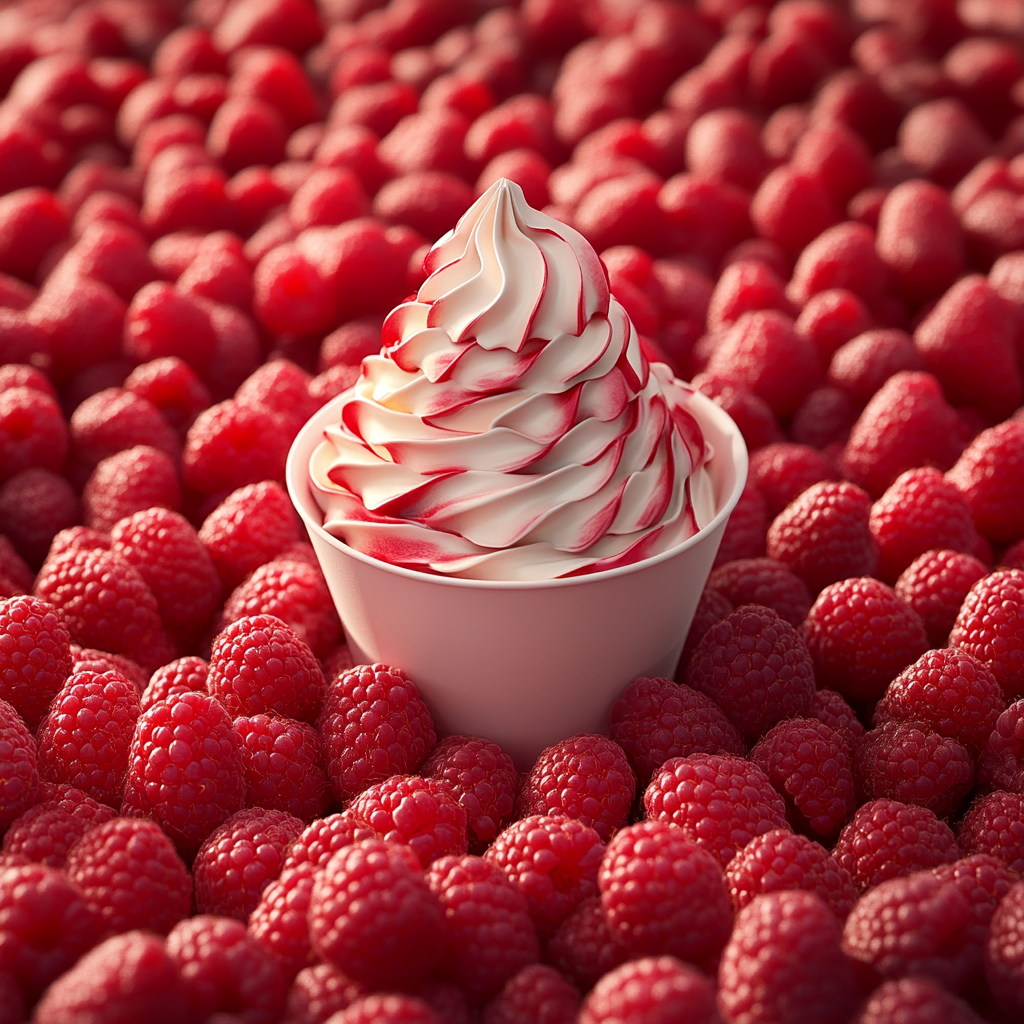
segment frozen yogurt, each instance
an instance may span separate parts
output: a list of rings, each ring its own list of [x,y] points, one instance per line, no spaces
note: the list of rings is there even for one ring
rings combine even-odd
[[[448,576],[486,580],[535,581],[600,571],[636,562],[675,547],[712,521],[717,511],[712,478],[715,456],[693,411],[693,391],[662,364],[647,362],[630,318],[610,292],[607,274],[592,246],[576,230],[528,206],[518,185],[502,178],[489,188],[430,251],[426,263],[428,276],[416,295],[393,310],[383,325],[381,354],[364,359],[359,378],[310,460],[311,485],[327,531],[353,549],[395,566]]]

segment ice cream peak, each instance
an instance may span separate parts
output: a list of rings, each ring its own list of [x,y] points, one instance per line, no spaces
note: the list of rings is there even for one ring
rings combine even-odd
[[[626,311],[610,294],[607,275],[593,248],[577,231],[528,206],[518,185],[502,178],[488,189],[430,252],[426,262],[428,276],[416,296],[395,308],[384,323],[382,354],[364,359],[360,377],[310,461],[313,494],[324,513],[324,528],[349,546],[386,563],[438,574],[490,580],[540,580],[603,570],[637,561],[678,545],[710,521],[717,511],[708,467],[715,458],[690,407],[691,389],[673,379],[666,365],[648,364]]]

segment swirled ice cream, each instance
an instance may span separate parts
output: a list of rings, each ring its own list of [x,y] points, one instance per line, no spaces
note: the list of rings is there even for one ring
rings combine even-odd
[[[708,524],[716,513],[711,473],[715,457],[691,408],[692,391],[660,363],[648,364],[627,313],[610,293],[607,275],[593,248],[577,231],[528,206],[519,186],[502,178],[487,190],[426,257],[427,278],[416,295],[393,310],[384,323],[382,353],[363,360],[360,377],[341,405],[339,422],[329,427],[309,463],[312,488],[327,531],[359,552],[394,565],[446,576],[493,580],[542,580],[605,570],[639,561],[674,547]]]

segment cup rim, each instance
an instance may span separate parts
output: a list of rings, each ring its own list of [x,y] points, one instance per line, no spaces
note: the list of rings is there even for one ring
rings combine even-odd
[[[390,564],[351,547],[324,529],[321,522],[309,512],[305,501],[314,504],[308,485],[308,465],[313,449],[303,456],[300,449],[306,449],[313,429],[322,432],[321,421],[325,423],[353,390],[354,385],[333,398],[313,414],[296,434],[288,453],[285,472],[287,490],[293,505],[308,530],[342,553],[369,567],[414,581],[469,589],[503,591],[527,591],[578,586],[629,575],[669,560],[699,543],[723,525],[736,506],[746,483],[749,467],[748,450],[738,426],[723,409],[699,391],[692,392],[703,413],[717,422],[720,429],[729,437],[732,454],[736,464],[736,477],[733,489],[711,522],[692,536],[663,552],[626,565],[583,575],[542,580],[486,580],[429,573]],[[673,382],[684,384],[673,376]]]

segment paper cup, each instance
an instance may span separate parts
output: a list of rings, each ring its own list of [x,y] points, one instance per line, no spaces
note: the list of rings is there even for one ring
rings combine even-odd
[[[399,669],[417,684],[441,734],[481,735],[501,745],[525,771],[543,748],[574,733],[607,731],[610,708],[628,683],[638,676],[672,676],[730,514],[740,497],[747,475],[747,455],[742,436],[730,417],[710,400],[697,393],[693,410],[723,464],[715,476],[718,514],[707,527],[673,549],[631,565],[589,575],[538,582],[503,582],[448,578],[392,566],[349,547],[322,529],[322,515],[309,488],[309,461],[328,424],[337,421],[343,395],[326,404],[299,432],[290,450],[286,472],[288,490],[310,536],[357,663],[381,662]]]

